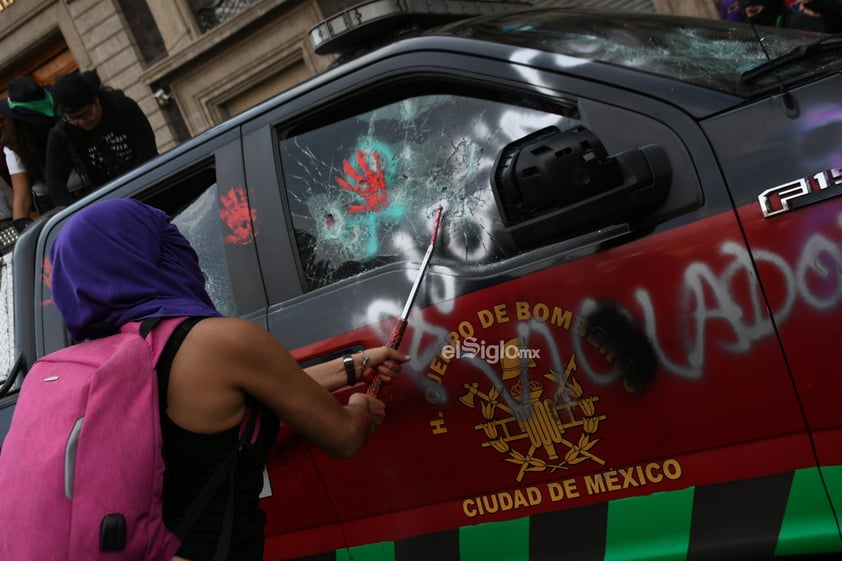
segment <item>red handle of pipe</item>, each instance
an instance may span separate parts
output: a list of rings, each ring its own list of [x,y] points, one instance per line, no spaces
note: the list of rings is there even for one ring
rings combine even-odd
[[[390,334],[387,345],[389,348],[396,349],[399,347],[401,341],[408,323],[407,319],[399,318]],[[375,376],[367,390],[367,394],[376,398],[382,385],[382,378],[379,373],[375,373]]]
[[[398,349],[402,340],[405,330],[408,324],[407,319],[399,318],[392,330],[389,337],[387,344],[388,347],[394,349]]]

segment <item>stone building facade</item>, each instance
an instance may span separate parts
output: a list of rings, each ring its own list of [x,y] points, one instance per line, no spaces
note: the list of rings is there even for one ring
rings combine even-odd
[[[121,89],[140,104],[153,126],[160,151],[164,151],[246,109],[328,68],[334,57],[315,54],[307,32],[325,18],[362,0],[0,0],[0,96],[4,97],[7,82],[22,75],[30,75],[43,85],[50,85],[58,75],[78,69],[97,71],[104,85]],[[534,4],[584,5],[664,12],[717,18],[716,0],[533,0]]]

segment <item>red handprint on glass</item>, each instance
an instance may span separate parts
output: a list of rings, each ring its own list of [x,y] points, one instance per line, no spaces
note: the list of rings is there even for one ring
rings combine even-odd
[[[224,236],[225,243],[241,245],[246,245],[252,242],[254,234],[252,224],[255,218],[255,211],[249,208],[244,189],[239,186],[230,189],[228,193],[220,196],[219,216],[229,229],[231,233]]]
[[[45,257],[42,261],[42,265],[41,278],[44,284],[51,289],[52,287],[52,265],[51,261],[49,257]],[[42,306],[47,306],[53,302],[52,298],[47,298],[49,299],[42,300]]]
[[[346,159],[343,163],[344,173],[353,183],[341,177],[336,177],[338,183],[341,188],[359,195],[364,200],[365,204],[353,204],[348,206],[348,214],[355,214],[366,211],[380,212],[388,208],[389,204],[386,188],[386,179],[381,167],[379,151],[374,150],[373,156],[376,169],[372,170],[366,158],[366,153],[362,150],[358,150],[356,157],[359,171]]]

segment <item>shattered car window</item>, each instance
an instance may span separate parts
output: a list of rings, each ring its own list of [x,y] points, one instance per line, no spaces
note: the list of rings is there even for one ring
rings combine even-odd
[[[493,20],[453,24],[452,31],[468,37],[511,44],[625,67],[737,95],[748,95],[775,82],[777,78],[773,73],[748,88],[740,81],[743,73],[793,50],[815,42],[823,35],[765,26],[756,26],[754,31],[750,25],[675,16],[664,16],[660,22],[653,22],[644,14],[629,12],[609,14],[581,9],[567,12],[539,11],[494,18]]]
[[[444,206],[436,261],[478,266],[496,262],[514,253],[496,209],[490,178],[497,154],[510,141],[552,124],[563,130],[578,125],[579,119],[524,106],[454,95],[430,95],[409,98],[281,140],[280,149],[288,202],[305,279],[311,290],[389,263],[421,260],[429,242],[437,206]]]
[[[217,196],[216,183],[212,185],[186,207],[171,217],[171,221],[190,242],[197,254],[206,282],[205,287],[216,308],[225,315],[236,316],[237,312],[233,296],[230,277],[224,251],[224,242],[220,219],[219,204]]]

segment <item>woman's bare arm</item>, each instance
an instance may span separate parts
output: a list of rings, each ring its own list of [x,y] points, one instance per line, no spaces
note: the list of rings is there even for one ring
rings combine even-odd
[[[32,193],[28,173],[19,173],[11,175],[13,195],[12,211],[14,220],[23,219],[29,219],[32,206]]]
[[[351,394],[347,405],[341,405],[334,396],[302,369],[283,345],[264,329],[249,321],[233,318],[209,318],[196,324],[187,336],[173,362],[168,393],[168,416],[184,429],[202,433],[220,432],[239,423],[243,416],[246,394],[260,401],[295,431],[336,457],[350,457],[362,447],[371,431],[379,425],[385,414],[385,405],[379,400],[361,393]]]
[[[402,363],[408,361],[410,357],[396,350],[383,346],[364,350],[351,355],[355,372],[356,382],[370,384],[376,374],[381,374],[384,383],[391,383],[400,371]],[[308,367],[304,369],[309,375],[321,385],[330,391],[335,391],[348,385],[348,377],[342,357],[330,361]]]

